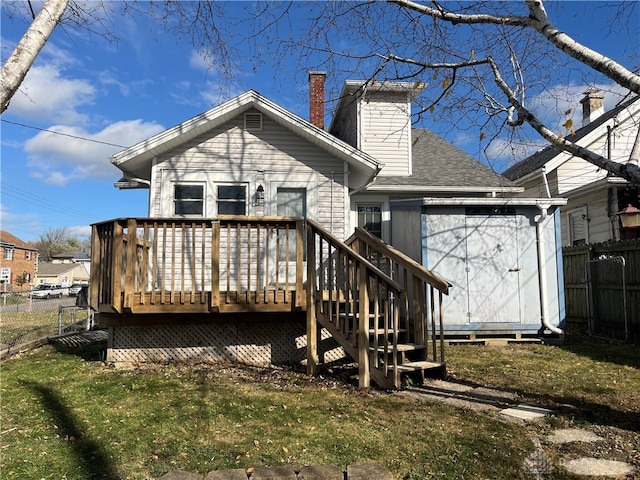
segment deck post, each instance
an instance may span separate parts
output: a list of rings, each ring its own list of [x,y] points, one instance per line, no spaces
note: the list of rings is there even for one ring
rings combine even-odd
[[[310,375],[315,375],[319,360],[318,351],[318,326],[316,314],[316,274],[315,270],[316,254],[315,241],[314,232],[312,226],[307,223],[306,227],[307,231],[307,283],[306,302],[307,306],[306,321],[307,347],[307,373]]]
[[[122,313],[122,292],[123,286],[122,273],[122,267],[124,259],[124,236],[123,227],[120,221],[114,220],[112,242],[113,240],[112,280],[112,289],[111,304],[117,313]]]
[[[135,288],[135,271],[138,266],[137,257],[137,220],[131,217],[127,222],[127,243],[125,253],[125,274],[124,297],[124,304],[125,308],[131,308],[132,299]]]
[[[102,279],[101,274],[103,274],[102,270],[105,268],[106,263],[103,263],[103,255],[102,242],[100,236],[100,232],[103,232],[105,227],[102,225],[99,232],[97,225],[92,225],[91,246],[91,264],[94,268],[91,269],[90,277],[89,296],[89,300],[90,306],[94,311],[98,311],[101,303],[101,288],[105,287],[101,285]]]
[[[212,240],[211,263],[211,290],[210,309],[214,312],[219,312],[220,306],[220,230],[220,222],[215,220],[212,224]]]
[[[303,279],[304,257],[304,224],[302,220],[297,220],[296,223],[296,279],[295,292],[296,290],[295,307],[298,308],[302,307],[301,300],[301,293],[303,290]]]
[[[368,284],[367,269],[364,263],[360,263],[358,269],[358,301],[359,305],[358,312],[358,353],[359,375],[359,388],[369,388],[370,384],[369,353],[369,305]]]

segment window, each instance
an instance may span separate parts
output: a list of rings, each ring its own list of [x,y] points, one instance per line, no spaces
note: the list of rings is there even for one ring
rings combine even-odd
[[[573,210],[568,213],[569,233],[569,240],[571,245],[583,245],[588,243],[588,220],[586,208],[582,208]]]
[[[204,212],[204,185],[186,184],[176,184],[174,187],[174,215],[198,215],[202,216]]]
[[[27,251],[29,250],[25,251],[25,258],[26,260],[30,260],[31,258],[31,251]]]
[[[217,211],[218,215],[246,215],[246,185],[219,185],[217,193]]]
[[[8,260],[9,261],[13,259],[13,249],[11,248],[5,248],[4,251],[4,260]]]
[[[357,223],[358,227],[363,228],[373,235],[377,236],[378,238],[382,238],[382,213],[381,215],[382,208],[380,204],[357,204],[357,210],[358,218]]]

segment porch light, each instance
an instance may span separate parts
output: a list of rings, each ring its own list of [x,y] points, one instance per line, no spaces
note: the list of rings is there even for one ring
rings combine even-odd
[[[255,200],[256,198],[256,205],[263,205],[265,196],[264,187],[260,183],[257,188],[256,193]]]
[[[622,228],[636,228],[640,227],[640,209],[637,208],[630,204],[626,208],[616,214],[619,216]]]

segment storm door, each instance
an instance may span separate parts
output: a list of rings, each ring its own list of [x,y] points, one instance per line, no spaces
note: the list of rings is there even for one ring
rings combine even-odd
[[[296,272],[296,233],[295,228],[291,228],[288,232],[282,229],[278,231],[277,238],[272,240],[270,262],[275,268],[270,268],[271,272],[271,283],[274,284],[284,285],[286,279],[290,287],[295,286]],[[298,188],[278,187],[276,197],[277,208],[275,213],[280,217],[306,217],[307,208],[306,201],[306,188]]]

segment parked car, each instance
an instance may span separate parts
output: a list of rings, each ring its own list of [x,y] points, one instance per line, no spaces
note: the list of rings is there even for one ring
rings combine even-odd
[[[68,292],[69,296],[74,296],[78,295],[78,294],[84,285],[81,283],[74,283],[69,287]]]
[[[31,298],[61,298],[63,294],[63,289],[61,285],[57,284],[40,284],[30,294]]]

